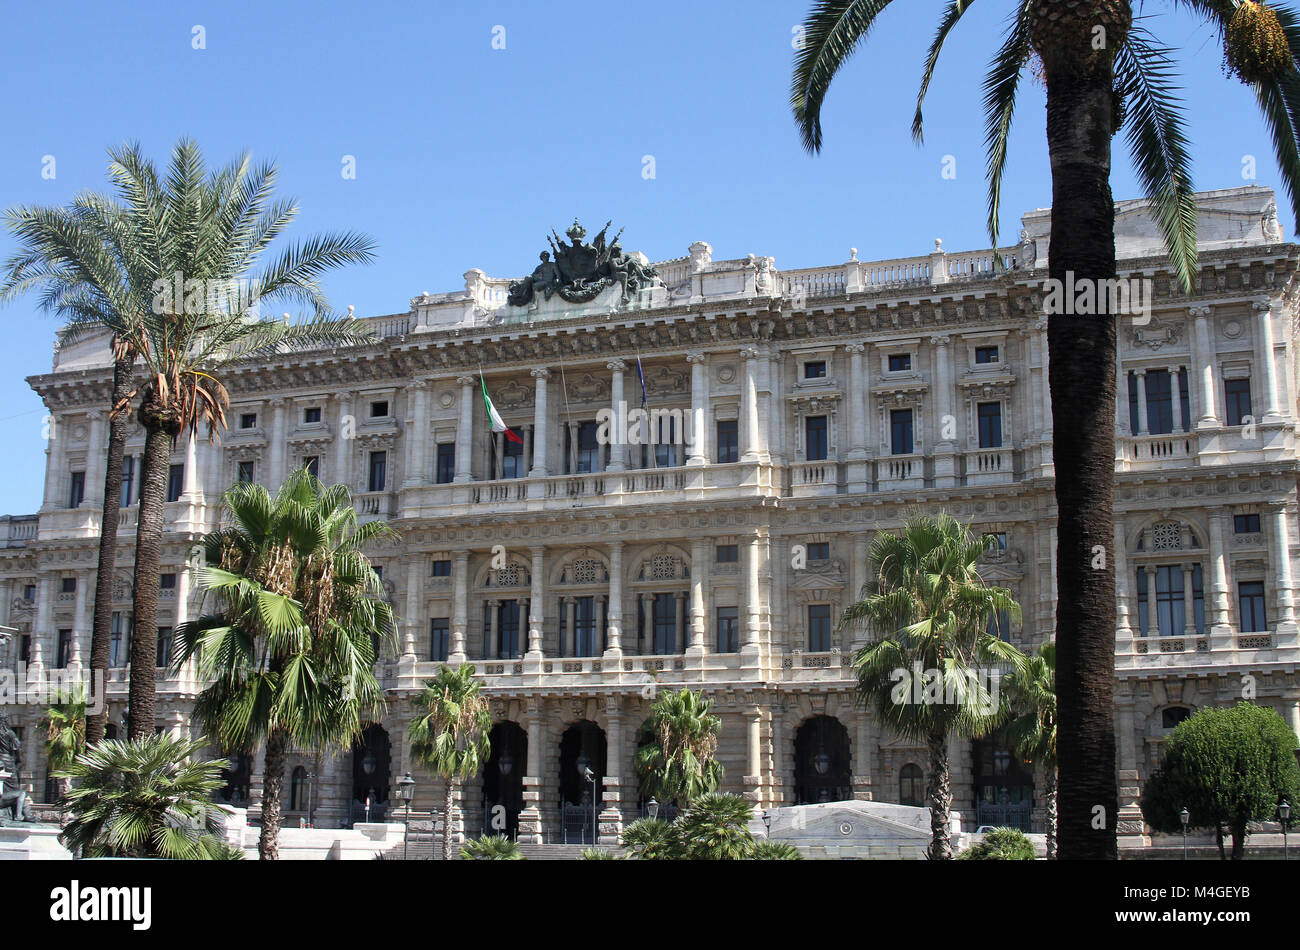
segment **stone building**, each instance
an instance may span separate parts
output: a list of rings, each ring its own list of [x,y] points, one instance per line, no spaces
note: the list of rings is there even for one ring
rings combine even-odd
[[[924,748],[892,735],[855,704],[850,658],[862,634],[836,631],[839,615],[866,579],[868,541],[915,510],[948,511],[1000,540],[983,576],[1014,591],[1024,618],[1001,624],[1004,637],[1029,650],[1053,632],[1055,516],[1044,309],[1049,210],[1026,213],[1020,242],[995,270],[992,250],[910,257],[785,271],[764,256],[717,260],[705,241],[650,271],[643,255],[615,253],[600,277],[577,281],[585,231],[570,229],[568,274],[542,266],[520,285],[470,269],[462,291],[415,296],[407,313],[369,318],[377,343],[251,363],[228,372],[231,426],[218,445],[179,441],[171,458],[159,641],[165,656],[173,627],[199,605],[186,552],[221,517],[221,491],[239,478],[274,486],[299,465],[351,487],[363,519],[389,519],[402,540],[372,553],[400,619],[400,646],[378,663],[389,709],[353,752],[295,751],[286,783],[286,822],[338,826],[388,813],[396,778],[409,770],[417,779],[416,817],[441,806],[441,784],[412,763],[406,735],[413,696],[441,662],[474,662],[492,706],[494,754],[483,776],[466,784],[452,826],[469,834],[497,826],[533,841],[575,841],[590,833],[592,798],[603,837],[643,812],[631,760],[654,691],[689,684],[717,701],[726,787],[762,807],[853,799],[921,805],[927,764]],[[1283,240],[1271,191],[1249,186],[1200,195],[1200,290],[1189,298],[1175,284],[1144,201],[1120,202],[1116,222],[1121,277],[1137,280],[1145,310],[1120,319],[1115,554],[1120,582],[1116,658],[1122,830],[1141,835],[1135,802],[1169,732],[1190,710],[1251,694],[1300,726],[1292,558],[1296,540],[1297,246]],[[30,378],[52,415],[44,503],[39,514],[0,519],[0,622],[19,628],[0,656],[29,680],[87,666],[111,366],[102,339],[60,348],[51,372]],[[1041,831],[1042,778],[993,739],[952,742],[955,808],[972,824],[1018,824]],[[109,691],[111,722],[123,722],[141,433],[128,440]],[[159,725],[184,733],[200,683],[192,670],[159,677]],[[36,704],[17,710],[37,800],[46,780]],[[226,799],[257,804],[260,756],[234,754]],[[499,413],[520,442],[489,431],[479,372]],[[661,444],[629,444],[605,436],[612,430],[655,431]],[[627,418],[644,405],[652,417],[643,430]]]

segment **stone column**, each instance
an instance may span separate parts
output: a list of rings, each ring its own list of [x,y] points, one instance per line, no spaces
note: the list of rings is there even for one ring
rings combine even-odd
[[[48,570],[40,570],[37,582],[37,604],[35,620],[32,627],[31,654],[28,670],[29,674],[40,673],[44,667],[44,640],[51,632],[55,594],[54,573]]]
[[[745,789],[744,798],[756,805],[762,801],[762,759],[761,736],[762,713],[761,706],[753,705],[746,710],[747,732],[746,772],[742,779]]]
[[[1272,584],[1276,592],[1277,641],[1274,645],[1279,647],[1284,636],[1296,637],[1296,625],[1291,562],[1289,517],[1285,501],[1267,505],[1269,521],[1269,555]]]
[[[1131,580],[1126,549],[1127,541],[1122,516],[1117,514],[1114,527],[1114,548],[1113,559],[1116,581],[1117,604],[1116,615],[1116,655],[1131,654],[1136,619],[1131,587]]]
[[[409,388],[414,402],[412,430],[409,441],[410,455],[403,487],[423,486],[430,483],[428,438],[430,430],[429,407],[429,380],[420,379],[413,382]]]
[[[1255,357],[1262,383],[1264,409],[1260,422],[1278,422],[1284,414],[1280,405],[1275,353],[1272,302],[1267,298],[1256,301],[1253,306],[1257,314],[1255,338],[1256,348]]]
[[[756,463],[761,460],[761,444],[758,411],[758,373],[761,362],[759,348],[752,346],[741,347],[740,355],[744,363],[744,373],[740,412],[742,423],[740,427],[742,440],[740,462]]]
[[[849,449],[846,456],[846,482],[849,493],[866,492],[869,488],[867,420],[870,412],[869,382],[864,371],[864,355],[867,347],[862,343],[852,343],[845,346],[850,363],[848,402]]]
[[[544,547],[538,546],[530,549],[531,557],[531,587],[528,626],[527,660],[541,660],[543,655],[544,603]]]
[[[177,570],[174,619],[173,623],[174,629],[191,618],[190,599],[192,582],[189,561],[185,559],[179,566]],[[196,684],[197,658],[192,657],[183,667],[179,675],[184,682],[184,687],[201,689],[202,685]]]
[[[643,622],[644,642],[648,645],[651,655],[653,655],[655,646],[653,615],[653,595],[643,592],[640,596]]]
[[[687,632],[686,623],[686,593],[679,591],[674,593],[675,605],[675,616],[673,653],[678,653],[681,641],[686,639]]]
[[[566,603],[566,617],[565,638],[570,642],[566,645],[562,642],[561,647],[563,656],[576,656],[578,652],[578,643],[576,623],[576,613],[577,597],[568,597]]]
[[[1147,434],[1149,430],[1149,425],[1147,409],[1145,379],[1146,369],[1139,369],[1134,371],[1134,376],[1138,399],[1138,424],[1133,435]]]
[[[690,642],[686,651],[687,655],[702,656],[706,651],[706,631],[705,590],[710,552],[710,540],[706,538],[697,538],[692,543],[691,566],[691,631]]]
[[[63,423],[51,409],[47,414],[46,467],[43,509],[61,508],[67,499],[59,497],[60,489],[63,483],[63,475],[65,468],[64,434],[61,430]],[[38,639],[33,635],[33,644]]]
[[[1185,635],[1191,637],[1197,634],[1195,623],[1193,581],[1193,574],[1194,568],[1192,564],[1183,564],[1182,568],[1184,587],[1183,593],[1184,597],[1184,629]]]
[[[700,352],[691,352],[686,354],[686,358],[691,367],[691,417],[689,428],[691,437],[686,464],[690,466],[699,466],[707,464],[709,457],[708,447],[709,425],[709,387],[707,354]]]
[[[453,611],[451,637],[452,641],[448,659],[449,664],[455,666],[466,662],[466,648],[468,617],[468,563],[469,553],[465,551],[456,551],[453,556]]]
[[[96,510],[102,509],[107,445],[105,419],[106,413],[99,409],[93,409],[87,412],[89,424],[87,461],[85,478],[86,482],[82,506]],[[187,479],[190,470],[187,465]]]
[[[623,438],[626,422],[626,407],[624,395],[624,373],[628,365],[620,358],[606,362],[606,368],[611,371],[611,400],[613,415],[615,422],[609,449],[609,462],[606,468],[608,472],[623,472],[626,468],[627,447]]]
[[[605,656],[615,660],[622,655],[621,635],[622,629],[622,604],[623,600],[622,583],[622,541],[612,541],[608,543],[609,561],[609,582],[607,623]]]
[[[186,441],[186,455],[183,474],[183,487],[181,500],[189,505],[197,505],[203,501],[199,475],[199,460],[197,438],[191,434]],[[101,478],[101,495],[102,493],[102,476]]]
[[[80,672],[82,668],[82,640],[85,639],[88,653],[93,624],[93,598],[94,572],[87,571],[76,574],[76,591],[70,661],[69,668],[75,672]]]
[[[763,567],[763,545],[766,538],[756,531],[746,546],[744,588],[745,616],[740,654],[742,667],[758,667],[761,657],[762,627],[761,574]]]
[[[402,624],[403,632],[402,661],[404,665],[413,665],[416,659],[416,642],[418,626],[423,614],[423,582],[424,572],[428,569],[423,556],[407,553],[406,595],[405,602],[405,617]]]
[[[543,840],[540,805],[541,799],[541,788],[543,784],[541,758],[543,713],[541,699],[530,697],[524,701],[525,723],[527,734],[526,773],[523,779],[523,806],[519,818],[519,841],[523,843],[540,844]]]
[[[529,472],[530,477],[537,478],[551,474],[548,467],[548,447],[549,443],[548,422],[548,386],[549,370],[538,366],[530,371],[535,380],[535,399],[533,445],[533,465]]]
[[[338,395],[338,425],[334,443],[334,471],[330,473],[329,481],[354,487],[351,468],[352,449],[355,440],[356,420],[353,414],[353,393],[344,391]]]
[[[1159,614],[1157,604],[1157,572],[1154,565],[1148,565],[1145,569],[1145,579],[1147,586],[1148,619],[1146,636],[1161,636],[1162,632],[1159,626]]]
[[[272,415],[269,437],[269,455],[268,488],[273,496],[286,478],[285,466],[286,433],[285,428],[285,400],[278,397],[270,400]]]
[[[1181,407],[1181,393],[1180,366],[1171,366],[1166,369],[1170,373],[1171,385],[1171,395],[1173,426],[1173,433],[1183,431],[1184,425]]]
[[[950,420],[955,428],[956,418],[953,412],[949,349],[950,337],[947,333],[930,337],[933,349],[935,388],[935,408],[938,431],[933,441],[934,457],[935,487],[950,487],[956,483],[956,440],[944,437]]]
[[[1209,511],[1210,596],[1207,605],[1207,622],[1210,632],[1210,650],[1232,650],[1234,646],[1234,632],[1230,624],[1229,603],[1229,589],[1227,575],[1227,557],[1224,526],[1226,515],[1222,509]]]
[[[471,454],[472,448],[472,425],[475,377],[471,375],[463,375],[456,378],[461,387],[459,399],[459,417],[456,438],[455,458],[456,466],[455,483],[469,482],[473,479]]]
[[[853,793],[856,800],[870,801],[873,799],[872,776],[874,754],[876,746],[874,724],[871,712],[859,707],[856,711],[856,723],[853,765],[852,771]]]
[[[484,658],[501,659],[500,642],[500,601],[496,598],[489,598],[487,602],[489,623],[488,629],[484,631],[486,641],[484,647]]]
[[[1211,319],[1213,307],[1191,307],[1188,312],[1193,319],[1192,356],[1192,367],[1200,382],[1200,404],[1201,414],[1197,422],[1197,428],[1212,428],[1221,425],[1217,410],[1215,373],[1216,347]]]
[[[611,696],[606,699],[607,757],[606,775],[603,780],[602,809],[598,817],[598,845],[616,846],[620,840],[622,829],[621,798],[624,769],[631,766],[624,759],[622,713],[619,696]]]

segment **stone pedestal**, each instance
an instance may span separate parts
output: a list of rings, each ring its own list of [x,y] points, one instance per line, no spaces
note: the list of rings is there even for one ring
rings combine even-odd
[[[622,830],[622,815],[620,806],[621,794],[620,778],[613,776],[606,776],[603,781],[604,787],[602,794],[602,809],[597,817],[598,835],[596,845],[615,847],[619,846]]]
[[[523,798],[524,806],[519,815],[517,840],[522,844],[543,844],[542,822],[540,805],[541,799],[541,779],[533,776],[525,776],[523,780]]]
[[[61,829],[57,826],[29,823],[0,826],[0,860],[72,860],[72,853],[58,840]]]

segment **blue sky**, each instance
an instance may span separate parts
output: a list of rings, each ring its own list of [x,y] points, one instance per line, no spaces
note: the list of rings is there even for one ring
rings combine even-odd
[[[471,266],[498,277],[529,273],[551,227],[561,232],[576,215],[592,230],[612,217],[625,245],[656,259],[683,256],[691,241],[708,240],[719,258],[765,253],[786,269],[844,261],[853,245],[864,260],[925,254],[938,236],[951,251],[986,247],[980,79],[1011,3],[975,5],[951,37],[928,100],[926,146],[917,148],[908,135],[920,69],[941,1],[895,3],[837,82],[824,108],[825,148],[816,159],[803,152],[787,104],[793,33],[808,2],[666,0],[650,3],[474,2],[172,2],[7,4],[0,87],[9,91],[0,169],[0,204],[62,204],[82,189],[105,189],[105,147],[136,139],[160,162],[182,134],[196,138],[214,164],[247,150],[281,165],[281,191],[302,203],[293,237],[334,229],[363,230],[379,243],[377,264],[331,275],[326,285],[332,301],[366,315],[404,312],[414,294],[460,289]],[[1198,188],[1241,186],[1243,155],[1257,157],[1257,184],[1277,186],[1269,139],[1247,88],[1221,75],[1219,42],[1208,27],[1153,3],[1147,25],[1180,53]],[[40,506],[43,474],[42,406],[24,378],[50,369],[54,322],[23,300],[0,311],[9,339],[0,354],[0,440],[12,461],[0,470],[0,512],[33,512]],[[1003,236],[1013,241],[1021,212],[1050,204],[1043,89],[1025,80],[1003,195]],[[1112,186],[1117,199],[1139,195],[1120,136]],[[945,155],[955,157],[956,178],[940,176]],[[204,27],[206,49],[193,49],[194,26]],[[42,177],[44,156],[54,156],[54,179]],[[340,174],[348,155],[355,157],[355,179]],[[642,177],[646,155],[654,157],[654,178]],[[0,256],[13,252],[12,240],[0,233]],[[1288,238],[1295,223],[1282,211]]]

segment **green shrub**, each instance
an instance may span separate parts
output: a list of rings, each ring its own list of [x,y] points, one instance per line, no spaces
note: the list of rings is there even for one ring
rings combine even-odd
[[[958,859],[971,860],[1034,860],[1037,854],[1032,843],[1022,831],[1012,828],[998,828],[986,834],[981,841],[960,855]]]

